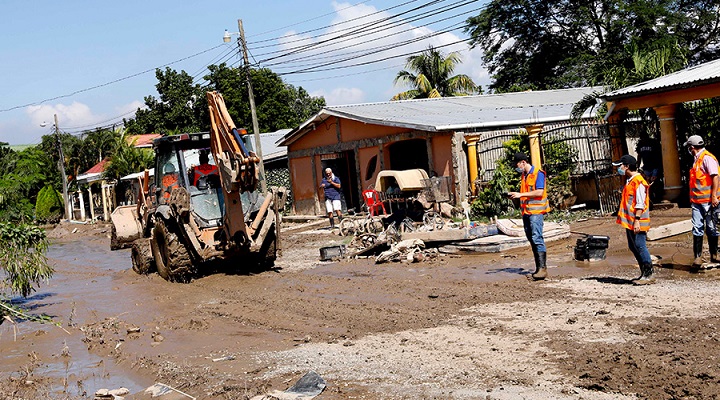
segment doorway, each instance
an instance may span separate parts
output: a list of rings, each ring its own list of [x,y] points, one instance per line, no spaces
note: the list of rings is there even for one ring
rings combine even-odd
[[[390,169],[395,170],[422,169],[429,173],[429,165],[427,143],[425,139],[411,139],[393,143],[388,146],[390,166]]]
[[[358,174],[355,168],[355,156],[353,151],[345,151],[345,152],[322,155],[321,160],[322,171],[324,172],[325,168],[331,168],[336,176],[340,179],[341,185],[341,189],[343,196],[342,201],[344,214],[349,209],[359,210],[360,202],[358,183]]]

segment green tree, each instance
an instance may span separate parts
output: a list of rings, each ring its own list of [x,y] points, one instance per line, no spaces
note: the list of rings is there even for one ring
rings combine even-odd
[[[208,130],[209,120],[206,100],[204,91],[199,84],[193,84],[193,78],[184,71],[176,72],[168,67],[163,71],[157,68],[156,73],[157,80],[156,89],[160,97],[146,96],[144,100],[146,109],[138,109],[134,119],[124,120],[124,124],[130,134],[160,133],[164,134]]]
[[[49,180],[49,172],[56,170],[47,154],[41,148],[31,147],[19,152],[15,152],[11,150],[3,150],[0,160],[0,221],[27,221],[32,220],[37,193],[44,187]]]
[[[105,167],[104,178],[119,181],[121,177],[147,169],[152,168],[154,160],[154,154],[148,149],[135,148],[135,142],[129,143],[126,138],[127,133],[116,138],[114,151]]]
[[[224,64],[208,66],[208,73],[203,79],[208,83],[203,86],[194,83],[189,75],[183,71],[179,73],[167,68],[165,72],[159,70],[155,73],[158,80],[156,87],[161,99],[150,96],[145,98],[146,109],[139,109],[134,119],[124,121],[130,134],[157,133],[170,134],[197,131],[208,131],[210,125],[205,91],[216,90],[223,94],[228,110],[237,126],[253,131],[248,96],[245,69],[231,68]],[[284,82],[280,76],[267,69],[249,69],[252,80],[259,126],[262,132],[295,127],[326,106],[323,97],[311,97],[302,87],[297,88]]]
[[[268,69],[250,69],[259,127],[261,132],[271,132],[280,129],[293,128],[303,122],[322,109],[326,105],[323,97],[311,97],[303,87],[298,88],[284,82],[280,76]],[[210,73],[204,78],[209,82],[208,90],[216,90],[223,95],[230,114],[237,126],[246,128],[248,132],[252,132],[251,110],[250,110],[245,69],[228,68],[224,63],[220,65],[208,67]]]
[[[63,202],[59,193],[51,185],[47,185],[38,192],[35,209],[36,220],[43,222],[55,223],[59,221],[63,214]]]
[[[460,53],[454,52],[447,56],[430,45],[428,49],[419,54],[407,58],[406,69],[399,72],[394,80],[394,84],[402,84],[413,88],[409,90],[396,94],[391,100],[461,96],[477,93],[479,89],[468,75],[453,75],[455,68],[461,61]]]
[[[12,305],[4,299],[14,294],[18,294],[27,297],[42,280],[47,280],[52,276],[53,270],[47,263],[45,254],[48,247],[48,242],[45,232],[36,226],[4,222],[0,222],[0,270],[4,270],[4,277],[0,292],[0,323],[4,322],[4,316],[20,318],[43,322],[51,322],[50,318],[29,315],[24,311]]]
[[[720,6],[716,0],[687,1],[683,0],[552,0],[541,2],[526,0],[492,0],[478,15],[469,18],[467,30],[471,36],[471,45],[479,47],[484,51],[483,61],[494,78],[490,88],[498,92],[522,89],[547,89],[609,84],[607,72],[619,67],[629,70],[633,68],[633,48],[646,50],[671,47],[676,43],[692,66],[720,56]]]

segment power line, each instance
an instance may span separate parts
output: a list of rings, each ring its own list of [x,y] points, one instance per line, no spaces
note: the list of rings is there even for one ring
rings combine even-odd
[[[260,36],[265,34],[274,32],[282,30],[308,22],[319,19],[326,16],[335,14],[337,11],[341,11],[352,8],[365,3],[369,2],[371,0],[365,0],[344,8],[312,18],[296,23],[288,25],[268,31],[259,33],[248,37]],[[412,0],[415,1],[417,0]],[[334,25],[329,25],[332,26]]]
[[[324,66],[319,64],[318,69],[312,68],[307,68],[299,70],[289,72],[281,73],[276,74],[282,76],[303,73],[313,73],[318,72],[335,70],[343,68],[357,67],[358,66],[367,65],[400,57],[404,57],[423,52],[421,51],[414,51],[412,52],[390,56],[374,60],[354,64],[340,67],[328,68],[324,68],[320,69],[319,67]],[[462,43],[469,41],[472,38],[467,38],[444,45],[434,46],[436,48],[442,48],[450,46],[455,44]]]
[[[15,106],[5,109],[0,109],[0,112],[5,112],[30,106],[37,105],[50,101],[73,96],[77,94],[89,91],[103,87],[129,79],[151,72],[153,72],[158,69],[195,57],[213,50],[224,45],[220,44],[213,47],[183,58],[167,63],[155,68],[150,69],[108,82],[87,88],[75,91],[71,93],[54,97],[31,103]]]
[[[317,28],[312,29],[301,32],[295,33],[292,35],[301,35],[313,32],[327,29],[369,17],[370,16],[382,13],[420,0],[411,0],[404,3],[371,13],[347,20]],[[253,42],[251,41],[247,42],[248,45],[268,42],[277,41],[289,36],[286,34],[281,36],[269,39],[262,40]],[[276,45],[269,45],[265,46],[258,46],[254,48],[256,49],[265,48],[269,47],[273,47]],[[296,41],[285,42],[287,43],[291,43]]]
[[[261,61],[261,63],[270,61],[294,54],[309,50],[323,44],[349,37],[353,34],[362,33],[374,26],[386,21],[396,18],[407,13],[413,12],[445,0],[433,0],[428,3],[389,17],[382,18],[359,26],[348,28],[349,31],[333,37],[309,44],[295,47],[285,51],[285,53],[278,56],[268,58]],[[275,52],[270,52],[262,55],[276,54],[281,51],[277,51]]]

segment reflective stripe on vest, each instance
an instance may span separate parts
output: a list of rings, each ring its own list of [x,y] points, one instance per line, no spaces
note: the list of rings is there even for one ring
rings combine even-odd
[[[700,204],[711,202],[712,176],[707,174],[702,170],[702,166],[704,157],[708,156],[717,161],[716,157],[704,149],[697,158],[690,172],[690,179],[689,183],[690,189],[690,202]],[[720,188],[718,188],[718,193],[715,195],[720,195]]]
[[[218,175],[218,170],[216,166],[208,164],[202,164],[194,167],[194,176],[193,185],[196,186],[199,179],[205,177],[212,175]]]
[[[176,174],[170,174],[163,176],[162,180],[163,192],[163,198],[168,199],[172,190],[176,187],[179,187],[178,179]]]
[[[623,189],[620,206],[617,217],[616,223],[620,224],[626,229],[632,230],[635,219],[635,196],[638,186],[644,185],[646,193],[643,212],[639,218],[640,224],[640,231],[647,232],[650,227],[649,202],[649,195],[648,190],[649,186],[643,177],[639,173],[632,178],[628,182]]]
[[[521,207],[523,215],[528,215],[545,214],[550,211],[550,208],[547,199],[547,194],[546,190],[547,184],[547,176],[546,173],[545,188],[542,188],[543,192],[541,196],[533,197],[525,197],[521,198]],[[541,170],[534,169],[532,173],[524,174],[521,179],[521,192],[530,192],[536,190],[535,186],[538,174]]]

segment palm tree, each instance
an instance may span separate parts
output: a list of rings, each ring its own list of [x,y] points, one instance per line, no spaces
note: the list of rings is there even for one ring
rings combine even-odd
[[[407,57],[406,69],[399,72],[394,80],[394,84],[402,84],[412,87],[413,89],[396,94],[391,100],[461,96],[477,93],[479,89],[468,75],[452,75],[455,68],[462,60],[458,52],[450,53],[447,57],[432,46],[420,54]]]

